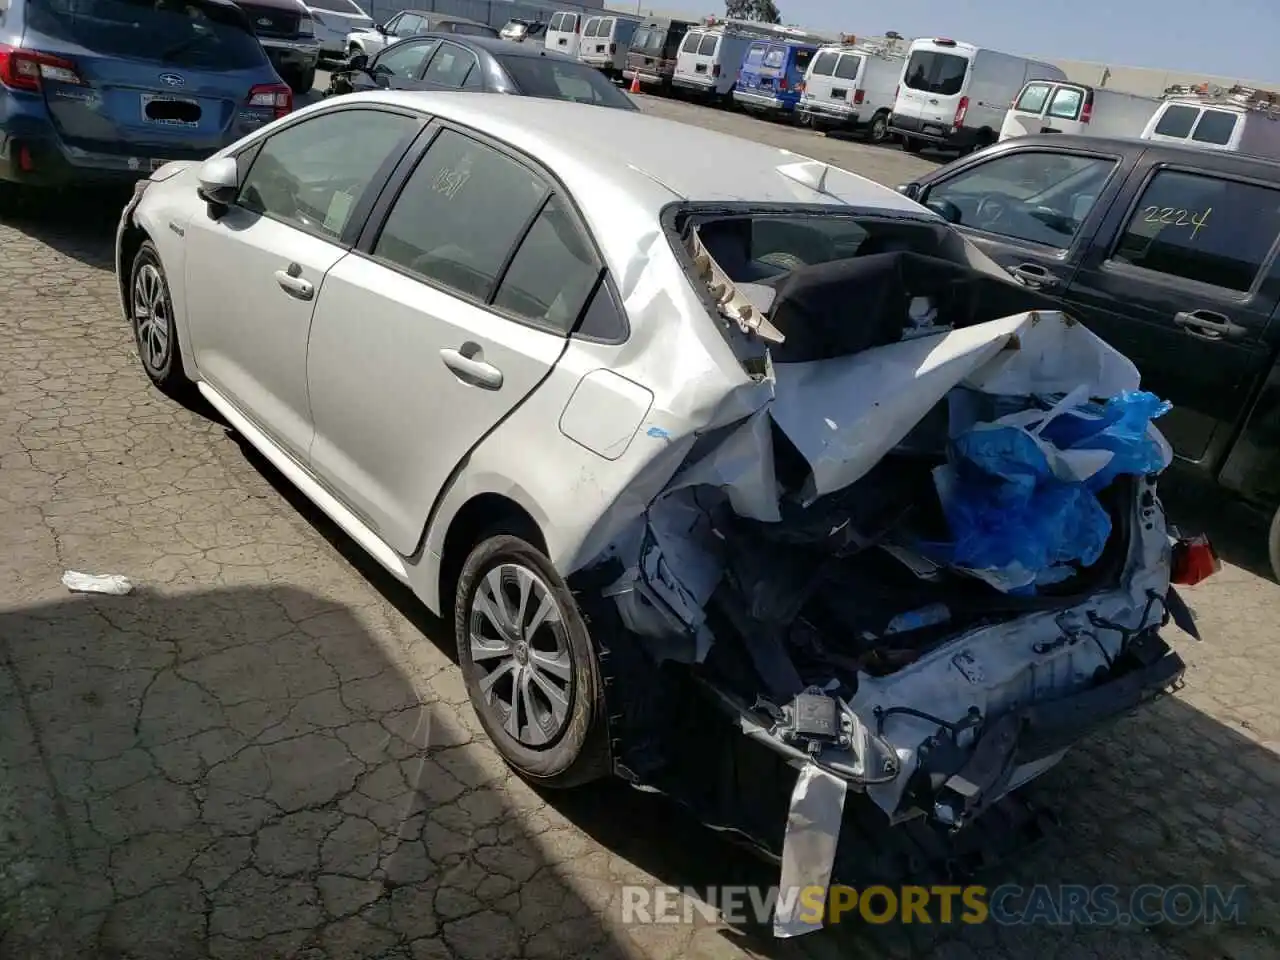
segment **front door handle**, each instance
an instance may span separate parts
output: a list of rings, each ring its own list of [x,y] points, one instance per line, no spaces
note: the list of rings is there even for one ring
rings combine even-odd
[[[296,263],[291,263],[286,270],[278,270],[274,272],[274,276],[279,286],[289,295],[301,300],[307,301],[312,299],[314,295],[314,285],[301,277],[302,267]]]
[[[440,349],[440,355],[445,365],[463,381],[487,390],[499,390],[503,383],[503,374],[497,367],[485,361],[466,355],[459,350],[448,348]]]
[[[1024,263],[1007,269],[1017,279],[1031,287],[1044,289],[1051,288],[1057,285],[1057,278],[1042,265],[1034,263]]]
[[[1202,310],[1175,313],[1174,323],[1185,332],[1202,339],[1214,341],[1240,339],[1246,332],[1245,328],[1233,323],[1226,315],[1212,311]]]

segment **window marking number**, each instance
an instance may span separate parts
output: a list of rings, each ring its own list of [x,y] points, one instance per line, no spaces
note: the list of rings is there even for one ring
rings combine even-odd
[[[1184,209],[1152,205],[1144,208],[1144,221],[1148,223],[1172,226],[1192,226],[1190,239],[1195,239],[1199,231],[1204,225],[1212,212],[1212,206],[1198,213]]]

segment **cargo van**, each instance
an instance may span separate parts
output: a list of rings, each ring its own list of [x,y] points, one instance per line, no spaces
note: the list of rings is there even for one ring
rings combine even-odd
[[[578,13],[569,11],[560,11],[553,14],[547,26],[545,44],[547,49],[562,53],[574,58],[578,57],[580,49],[581,32],[584,16]]]
[[[1142,139],[1186,144],[1203,148],[1280,159],[1280,112],[1276,105],[1265,100],[1250,99],[1247,94],[1210,97],[1194,97],[1170,99],[1161,103],[1141,134]]]
[[[929,145],[965,152],[996,142],[1011,104],[1029,80],[1067,81],[1064,71],[1054,65],[983,48],[946,38],[913,40],[908,50],[890,120],[890,131],[901,135],[904,150],[914,153]]]
[[[673,86],[713,99],[727,100],[732,97],[742,67],[752,44],[762,41],[791,41],[820,46],[823,40],[796,29],[743,20],[709,18],[705,25],[692,27],[679,48],[672,80]]]
[[[1045,133],[1087,134],[1092,136],[1139,137],[1161,102],[1156,98],[1092,87],[1082,84],[1032,80],[1022,88],[1006,116],[1000,135],[1000,140],[1032,134]]]
[[[818,50],[816,45],[781,41],[756,41],[749,48],[740,68],[737,82],[733,90],[733,99],[740,107],[753,112],[792,114],[799,102],[805,75]]]
[[[888,119],[892,110],[904,60],[902,56],[887,49],[865,46],[830,45],[819,49],[806,74],[797,110],[802,122],[816,129],[843,129],[864,131],[872,142],[881,142],[888,138]]]
[[[600,70],[612,78],[621,78],[630,44],[641,20],[623,15],[593,16],[587,19],[581,32],[579,60]]]
[[[675,68],[677,52],[682,41],[694,24],[689,21],[663,18],[644,21],[636,30],[632,38],[622,74],[625,81],[636,79],[642,84],[655,84],[666,90],[670,89]]]

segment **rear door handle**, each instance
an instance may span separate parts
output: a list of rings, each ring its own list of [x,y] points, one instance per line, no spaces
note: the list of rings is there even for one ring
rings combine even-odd
[[[1041,265],[1033,263],[1024,263],[1007,269],[1015,278],[1030,286],[1038,288],[1051,288],[1057,285],[1057,278]]]
[[[1175,313],[1174,320],[1175,324],[1188,334],[1199,338],[1213,341],[1222,340],[1236,340],[1242,338],[1246,332],[1245,328],[1232,322],[1226,315],[1212,311],[1202,310]]]
[[[503,383],[503,374],[499,369],[490,363],[467,356],[460,351],[452,348],[440,349],[440,355],[445,365],[463,381],[487,390],[499,390]]]
[[[300,276],[302,268],[298,263],[291,263],[287,270],[278,270],[274,272],[274,276],[279,286],[289,295],[301,300],[307,301],[312,299],[314,295],[314,285]]]

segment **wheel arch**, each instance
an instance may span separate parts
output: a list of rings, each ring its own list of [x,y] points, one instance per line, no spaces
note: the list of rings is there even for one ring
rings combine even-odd
[[[451,613],[459,576],[468,556],[478,543],[489,536],[504,534],[519,537],[538,549],[544,556],[548,555],[547,541],[541,527],[531,512],[516,500],[501,493],[488,491],[475,494],[465,501],[448,522],[441,543],[435,581],[440,614],[447,617]]]
[[[200,379],[195,364],[186,309],[184,272],[185,268],[185,249],[178,234],[162,232],[152,220],[157,216],[140,207],[134,210],[124,225],[118,257],[117,279],[120,292],[120,302],[127,323],[133,323],[129,311],[129,289],[134,261],[141,246],[149,241],[157,252],[171,296],[175,327],[184,373],[193,382]],[[148,194],[159,188],[161,184],[152,184]]]

